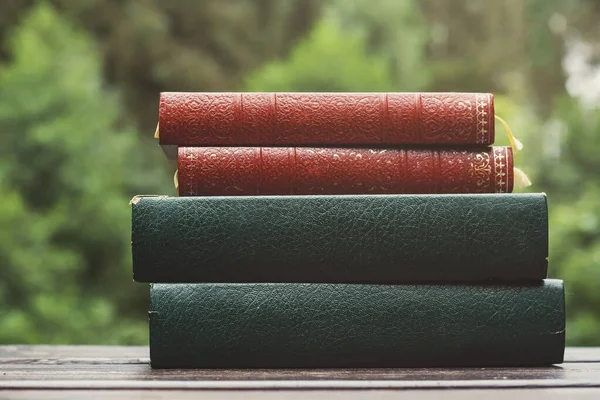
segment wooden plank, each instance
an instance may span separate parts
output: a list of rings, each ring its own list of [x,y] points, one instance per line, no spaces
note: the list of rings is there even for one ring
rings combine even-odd
[[[447,381],[504,380],[517,381],[522,380],[587,381],[600,380],[600,363],[570,363],[557,367],[525,368],[464,368],[442,369],[438,368],[416,369],[288,369],[266,370],[257,369],[225,370],[153,370],[146,364],[124,364],[52,363],[17,363],[0,364],[0,381],[51,380],[72,381],[83,380],[99,380],[108,381],[131,380],[174,381],[255,381],[259,380],[280,381],[288,380],[299,381],[340,380],[346,381],[385,380],[420,381]]]
[[[214,389],[263,389],[303,389],[307,390],[326,389],[361,389],[472,388],[533,388],[556,387],[600,387],[600,363],[568,363],[561,367],[539,368],[476,368],[454,369],[358,369],[336,370],[153,370],[146,365],[138,364],[105,365],[63,364],[50,365],[44,364],[3,364],[0,369],[0,388],[9,389],[103,389],[123,390],[128,389],[186,390],[195,389],[209,390]]]
[[[28,345],[2,345],[0,348],[0,363],[5,359],[66,359],[73,358],[94,359],[92,358],[117,360],[126,359],[143,359],[143,362],[147,363],[149,358],[149,348],[146,346],[112,346],[90,345],[61,345],[57,346],[43,345],[30,346]]]
[[[600,395],[600,389],[568,389],[539,389],[535,390],[523,389],[489,390],[476,389],[470,390],[407,390],[402,392],[387,390],[375,391],[371,390],[341,391],[337,392],[327,391],[313,391],[309,393],[302,391],[206,391],[202,392],[202,399],[213,400],[245,399],[250,400],[296,400],[305,399],[309,396],[315,400],[366,400],[370,399],[385,400],[397,399],[400,397],[418,400],[478,400],[483,398],[494,400],[505,399],[516,400],[520,399],[535,400],[555,400],[567,398],[577,400],[597,400]],[[150,398],[158,400],[171,400],[175,399],[188,400],[200,398],[198,392],[186,390],[166,391],[127,390],[121,391],[104,390],[90,391],[75,390],[63,391],[51,390],[47,391],[37,390],[10,390],[0,392],[1,397],[13,399],[41,399],[46,400],[69,399],[81,399],[92,400],[99,399]]]
[[[567,357],[574,361],[552,367],[532,368],[374,369],[286,369],[268,370],[252,369],[230,370],[152,370],[148,364],[148,347],[96,346],[0,346],[0,389],[9,390],[61,389],[78,390],[188,390],[193,389],[278,390],[301,389],[305,390],[418,389],[539,388],[574,388],[579,387],[600,388],[600,362],[595,361],[600,353],[600,348],[568,349]]]
[[[365,390],[452,389],[527,389],[550,388],[595,388],[600,389],[600,382],[596,380],[524,380],[447,380],[443,381],[427,380],[244,380],[229,380],[225,381],[211,380],[188,381],[164,380],[160,381],[144,380],[66,380],[42,380],[0,381],[0,390],[12,389],[49,390],[144,390],[162,391],[183,390],[298,390]]]
[[[143,363],[149,363],[149,348],[146,346],[96,346],[92,345],[78,346],[52,346],[44,345],[38,346],[16,345],[4,345],[0,347],[0,363],[5,359],[21,359],[25,358],[38,359],[72,359],[76,358],[85,359],[90,359],[94,358],[103,359],[111,359],[113,364],[118,360],[127,360],[136,359]],[[600,362],[600,347],[586,347],[572,348],[566,348],[565,357],[565,362]]]
[[[7,361],[4,359],[68,359],[91,359],[95,358],[103,360],[110,359],[112,363],[125,359],[128,360],[135,359],[142,363],[149,363],[149,350],[147,346],[51,346],[44,345],[38,346],[12,345],[4,345],[0,347],[0,363]],[[582,347],[578,348],[567,348],[565,354],[565,362],[600,362],[600,347]]]
[[[567,347],[565,353],[565,362],[600,362],[600,347]]]

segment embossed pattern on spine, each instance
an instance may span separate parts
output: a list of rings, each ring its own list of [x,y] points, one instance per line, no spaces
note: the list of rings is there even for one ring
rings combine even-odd
[[[207,93],[163,92],[160,98],[159,115],[160,143],[165,145],[212,146],[240,145],[255,146],[286,145],[316,145],[427,144],[492,144],[494,140],[493,107],[493,95],[484,93]]]
[[[134,280],[144,282],[346,282],[369,283],[512,281],[516,282],[535,281],[546,278],[548,249],[547,198],[542,194],[367,195],[258,196],[144,197],[132,205],[132,244]]]
[[[370,285],[277,283],[238,284],[153,284],[150,295],[150,354],[152,368],[282,368],[427,367],[543,366],[563,362],[565,334],[564,284],[558,280],[546,280],[532,284],[510,285]]]
[[[380,194],[475,193],[498,193],[511,192],[513,187],[513,160],[511,147],[492,147],[464,150],[451,149],[377,148],[245,147],[180,147],[178,157],[179,194],[183,196],[293,194]]]

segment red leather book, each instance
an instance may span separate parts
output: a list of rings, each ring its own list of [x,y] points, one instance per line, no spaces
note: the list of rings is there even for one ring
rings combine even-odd
[[[453,145],[488,145],[494,143],[494,108],[493,95],[488,93],[190,93],[164,92],[160,97],[158,137],[161,145],[200,146],[225,146],[229,145],[262,146],[283,145],[287,146],[370,145],[396,145],[401,144],[424,145],[438,144]]]
[[[299,147],[179,147],[178,152],[178,180],[180,196],[322,194],[396,194],[459,193],[507,193],[513,190],[513,156],[511,147],[489,147],[464,149],[412,148],[321,148]]]

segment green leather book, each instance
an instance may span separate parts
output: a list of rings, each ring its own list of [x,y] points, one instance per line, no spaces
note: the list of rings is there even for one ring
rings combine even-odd
[[[512,281],[536,281],[546,277],[548,248],[547,202],[544,194],[450,194],[444,195],[364,195],[199,197],[137,197],[132,200],[132,242],[134,279],[141,282],[261,282],[367,283],[406,283],[484,281],[489,280]]]
[[[150,295],[150,347],[151,365],[155,368],[248,368],[409,367],[462,366],[539,366],[563,362],[565,334],[564,286],[560,280],[546,280],[531,285],[383,285],[280,283],[247,283],[153,284]]]

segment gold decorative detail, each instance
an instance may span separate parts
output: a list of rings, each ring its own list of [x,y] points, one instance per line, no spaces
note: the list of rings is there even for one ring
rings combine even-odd
[[[476,94],[476,106],[477,128],[477,132],[476,143],[485,143],[487,138],[489,135],[489,116],[488,118],[489,110],[489,105],[488,96],[484,95]]]
[[[471,178],[475,180],[477,187],[483,189],[487,188],[490,184],[491,172],[490,157],[488,153],[478,153],[470,160],[470,166]]]
[[[495,193],[504,193],[508,192],[508,179],[507,172],[508,160],[508,147],[494,147],[493,150],[494,155],[495,173]]]

